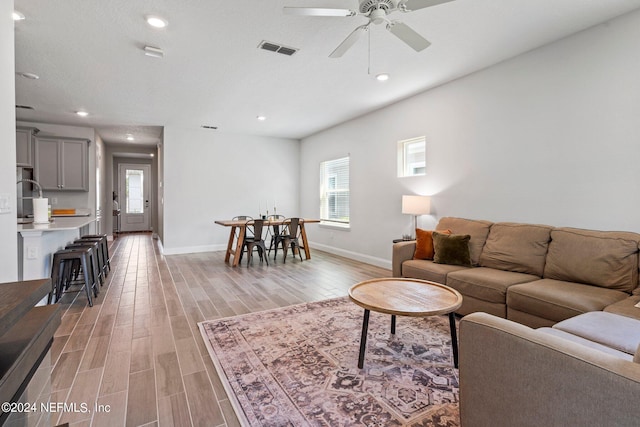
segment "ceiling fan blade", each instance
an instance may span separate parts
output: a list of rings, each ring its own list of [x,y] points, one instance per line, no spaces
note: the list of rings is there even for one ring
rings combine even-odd
[[[356,15],[356,12],[352,10],[346,9],[320,8],[296,7],[284,7],[283,9],[284,13],[289,15],[308,16],[352,16]]]
[[[340,57],[349,49],[353,46],[364,33],[368,31],[368,25],[359,26],[328,56],[331,58],[336,58]]]
[[[399,22],[393,22],[387,25],[387,30],[392,33],[409,46],[415,50],[419,52],[430,46],[431,43],[424,38],[419,34],[412,29],[407,25],[403,23]]]
[[[454,0],[407,0],[400,3],[404,5],[404,11],[412,11],[421,9],[449,2]]]

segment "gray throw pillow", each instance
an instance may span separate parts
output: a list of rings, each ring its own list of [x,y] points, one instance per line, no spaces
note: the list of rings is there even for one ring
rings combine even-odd
[[[437,232],[433,232],[434,254],[434,263],[467,266],[471,266],[471,262],[469,246],[470,235],[449,234],[445,234]]]

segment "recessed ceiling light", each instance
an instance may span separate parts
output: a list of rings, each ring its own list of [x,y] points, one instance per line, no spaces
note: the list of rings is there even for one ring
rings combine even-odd
[[[151,153],[148,155],[152,158],[155,156],[153,155],[155,154]]]
[[[126,135],[126,139],[129,141],[134,141],[134,137],[130,134],[127,134],[129,135]]]
[[[255,118],[258,118],[256,119],[260,121],[264,121],[266,120],[266,116],[260,115],[259,115]]]
[[[12,16],[14,21],[18,21],[25,20],[25,15],[18,11],[13,11]]]
[[[149,15],[147,16],[146,17],[146,22],[151,26],[155,28],[165,28],[168,24],[168,22],[164,19],[158,16],[153,15]]]
[[[379,81],[386,81],[390,78],[389,74],[385,73],[381,73],[381,74],[376,75],[376,79]]]
[[[36,80],[37,79],[39,79],[39,76],[33,73],[21,72],[20,72],[16,74],[24,78]]]
[[[89,115],[89,113],[85,111],[77,111],[76,113],[78,116],[85,117]]]

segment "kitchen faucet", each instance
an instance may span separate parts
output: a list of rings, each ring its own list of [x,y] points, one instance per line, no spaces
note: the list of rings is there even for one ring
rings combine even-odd
[[[36,186],[39,192],[39,198],[43,198],[42,188],[38,182],[34,180],[25,178],[25,179],[18,180],[16,184],[18,184],[22,182],[27,182],[31,183]]]

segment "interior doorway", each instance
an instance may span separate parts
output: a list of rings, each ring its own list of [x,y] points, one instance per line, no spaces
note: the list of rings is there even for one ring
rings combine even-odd
[[[152,181],[150,164],[121,163],[118,167],[118,201],[121,212],[119,228],[120,232],[148,231],[152,231],[151,222],[151,201],[150,184]]]

